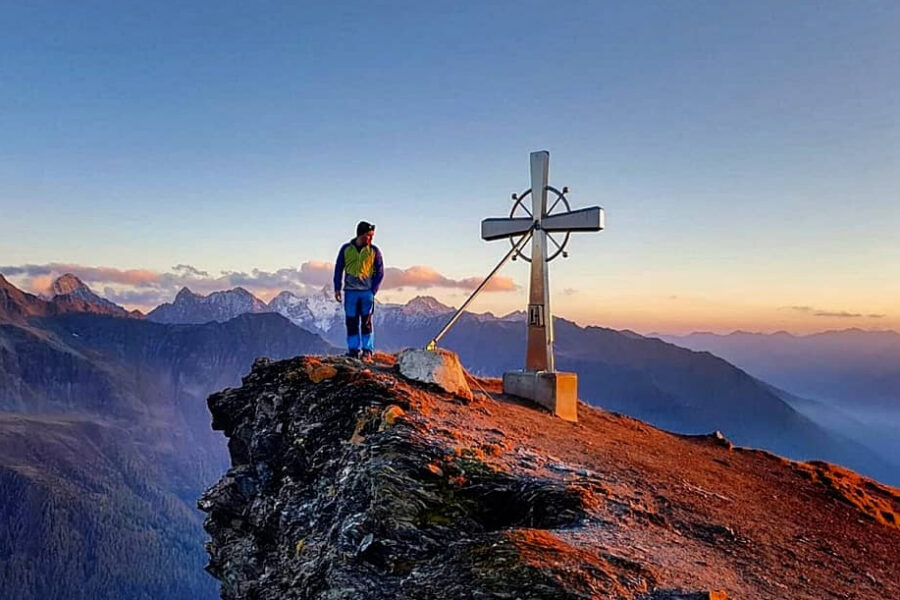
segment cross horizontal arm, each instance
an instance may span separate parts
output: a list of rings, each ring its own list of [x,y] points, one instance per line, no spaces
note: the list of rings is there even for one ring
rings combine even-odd
[[[533,227],[534,220],[530,218],[489,218],[483,220],[481,225],[481,235],[484,240],[489,241],[498,239],[507,238],[526,233]]]
[[[547,232],[556,232],[599,231],[605,228],[605,217],[603,209],[599,207],[591,207],[550,216],[545,216],[541,221],[541,229]]]

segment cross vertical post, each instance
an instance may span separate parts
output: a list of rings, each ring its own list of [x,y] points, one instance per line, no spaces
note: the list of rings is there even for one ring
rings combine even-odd
[[[605,226],[604,210],[598,206],[572,211],[565,196],[568,190],[565,186],[561,191],[549,186],[549,151],[537,151],[530,154],[531,189],[519,196],[514,194],[515,203],[509,217],[483,219],[482,224],[482,239],[487,241],[505,239],[521,236],[511,252],[530,262],[529,292],[526,319],[526,358],[524,371],[507,371],[503,376],[503,389],[505,393],[533,400],[564,420],[577,421],[577,374],[556,371],[553,350],[554,336],[550,297],[548,263],[560,254],[566,258],[565,247],[571,233],[601,231]],[[516,208],[524,208],[523,199],[530,193],[532,209],[525,218],[515,216]],[[518,251],[518,244],[524,245],[528,233],[532,236],[531,258]],[[552,237],[552,233],[565,233],[565,238],[561,244]],[[548,191],[556,195],[553,203],[548,209]],[[564,212],[554,214],[554,209],[561,203],[565,208]],[[548,239],[557,249],[552,253],[548,251]]]
[[[549,289],[549,269],[545,258],[547,254],[547,234],[541,227],[541,222],[547,211],[547,190],[549,175],[549,151],[539,151],[530,153],[532,213],[536,226],[532,240],[531,265],[528,309],[527,314],[527,336],[525,370],[533,372],[544,371],[553,372],[555,368],[553,350],[553,328]]]

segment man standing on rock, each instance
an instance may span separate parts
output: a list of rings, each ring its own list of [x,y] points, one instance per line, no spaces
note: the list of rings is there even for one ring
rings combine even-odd
[[[371,244],[375,234],[375,225],[362,220],[356,227],[356,236],[341,247],[335,264],[334,277],[335,300],[342,302],[342,282],[343,284],[343,298],[346,321],[348,350],[347,355],[369,361],[373,358],[374,346],[373,315],[376,295],[382,281],[384,273],[382,254],[378,248]]]

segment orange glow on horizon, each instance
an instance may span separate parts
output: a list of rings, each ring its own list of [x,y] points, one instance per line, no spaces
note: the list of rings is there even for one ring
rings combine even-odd
[[[643,295],[639,293],[609,297],[597,292],[562,289],[553,293],[552,308],[554,314],[583,326],[598,326],[621,330],[627,329],[642,334],[661,333],[678,335],[701,331],[725,334],[737,331],[768,333],[783,331],[800,335],[824,331],[856,328],[866,330],[900,330],[900,305],[832,298],[811,306],[756,297],[751,299]],[[402,271],[411,275],[408,284],[435,277],[452,281],[453,287],[418,288],[414,286],[386,288],[378,295],[382,302],[403,304],[417,296],[432,296],[450,307],[459,307],[471,293],[464,285],[470,282],[466,279],[448,279],[425,267],[414,267]],[[509,279],[494,288],[489,287],[468,308],[473,313],[491,313],[498,316],[525,309],[526,291]],[[11,283],[29,292],[46,296],[55,277],[48,275],[10,277]],[[109,283],[118,291],[138,289],[128,284],[134,281],[146,281],[151,271],[135,269],[117,272],[117,280]],[[256,287],[244,285],[249,291],[268,304],[283,289],[279,287]],[[172,302],[173,296],[151,304],[119,302],[128,310],[139,310],[145,314],[164,302]],[[857,305],[865,305],[866,309],[857,309]],[[105,270],[97,267],[95,273]]]

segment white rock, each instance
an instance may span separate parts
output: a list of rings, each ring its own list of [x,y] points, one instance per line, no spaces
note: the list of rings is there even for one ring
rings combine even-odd
[[[465,377],[465,373],[457,355],[451,351],[439,349],[433,351],[421,349],[406,349],[398,355],[397,363],[401,374],[410,379],[426,383],[435,384],[448,392],[467,399],[472,400],[472,393]]]

